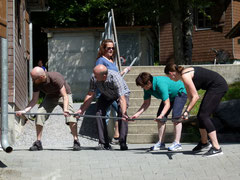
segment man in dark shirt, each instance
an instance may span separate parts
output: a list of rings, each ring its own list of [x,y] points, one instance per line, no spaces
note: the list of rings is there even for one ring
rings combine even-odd
[[[36,67],[31,71],[31,75],[33,82],[33,97],[25,109],[16,112],[16,115],[19,116],[31,110],[36,104],[39,98],[40,90],[46,95],[42,103],[39,105],[37,113],[51,113],[56,106],[59,105],[63,108],[63,114],[66,118],[66,124],[68,124],[71,130],[74,140],[73,146],[73,150],[79,150],[81,149],[77,134],[77,122],[74,117],[69,115],[69,113],[74,113],[73,106],[71,90],[64,78],[60,73],[56,72],[46,72],[40,67]],[[32,147],[28,150],[32,151],[43,150],[41,140],[44,122],[50,117],[46,115],[36,115],[36,121],[37,141],[34,142]]]
[[[79,114],[83,114],[87,109],[91,103],[94,97],[97,87],[101,93],[101,94],[97,102],[97,111],[96,116],[105,116],[107,108],[115,101],[117,101],[119,106],[118,111],[118,117],[122,117],[122,119],[118,120],[119,130],[120,134],[119,141],[121,150],[127,150],[128,148],[126,144],[127,135],[128,131],[128,122],[126,121],[127,115],[127,111],[128,103],[130,92],[125,82],[118,72],[113,71],[107,69],[104,65],[100,64],[94,68],[92,77],[90,81],[90,86],[89,91],[85,98],[84,102],[80,108],[76,113]],[[99,142],[99,148],[105,150],[111,149],[108,136],[107,127],[105,119],[100,117],[96,117],[97,123]]]

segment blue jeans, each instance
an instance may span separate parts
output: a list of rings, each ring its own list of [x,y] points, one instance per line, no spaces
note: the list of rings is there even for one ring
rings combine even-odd
[[[118,112],[118,105],[116,101],[115,101],[110,105],[111,106],[107,108],[106,112],[106,116],[108,116],[109,118],[111,111],[112,109],[114,111],[113,115],[114,113],[113,117],[116,117],[116,113]],[[106,122],[108,126],[109,119],[106,119]],[[113,120],[116,121],[116,119]]]

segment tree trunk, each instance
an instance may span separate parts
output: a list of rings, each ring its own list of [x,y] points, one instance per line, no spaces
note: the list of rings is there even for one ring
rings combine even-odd
[[[170,0],[171,6],[173,8],[170,8],[170,17],[172,25],[173,40],[174,54],[175,63],[178,64],[184,64],[183,46],[183,41],[182,24],[182,15],[180,7],[180,0]]]
[[[185,1],[184,5],[181,7],[185,8],[184,14],[183,25],[183,43],[184,49],[183,47],[184,53],[184,64],[192,64],[192,53],[193,45],[192,41],[193,23],[193,9],[192,5],[190,1]]]

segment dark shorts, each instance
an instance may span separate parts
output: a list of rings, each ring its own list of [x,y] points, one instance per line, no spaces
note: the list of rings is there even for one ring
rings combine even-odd
[[[170,108],[167,112],[165,116],[165,118],[166,116],[167,118],[170,113],[172,109],[172,118],[180,118],[182,114],[182,112],[187,100],[187,94],[183,93],[179,93],[175,98],[173,102],[172,100],[170,103]],[[158,110],[157,115],[158,116],[160,115],[164,107],[164,102],[162,101],[160,105]]]

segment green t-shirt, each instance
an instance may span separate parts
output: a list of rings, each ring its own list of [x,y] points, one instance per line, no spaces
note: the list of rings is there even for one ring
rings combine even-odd
[[[187,94],[186,90],[182,81],[180,81],[180,80],[176,82],[172,80],[168,77],[162,76],[155,76],[154,78],[153,76],[152,89],[147,90],[144,90],[144,100],[150,99],[152,95],[158,99],[162,99],[164,101],[168,99],[169,97],[170,101],[173,101],[178,94],[183,92],[183,93]]]

